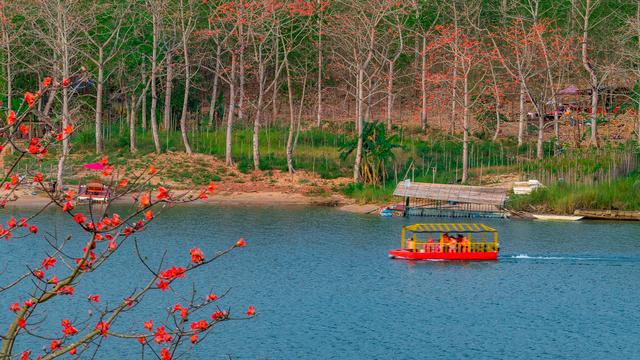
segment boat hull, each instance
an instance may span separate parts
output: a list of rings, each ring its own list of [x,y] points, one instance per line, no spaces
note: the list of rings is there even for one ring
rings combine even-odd
[[[498,252],[428,252],[410,251],[406,249],[396,249],[394,250],[390,250],[388,253],[391,258],[411,260],[453,260],[476,261],[497,260],[498,256]]]

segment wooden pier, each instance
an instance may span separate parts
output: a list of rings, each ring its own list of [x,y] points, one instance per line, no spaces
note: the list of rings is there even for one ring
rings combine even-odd
[[[410,182],[406,180],[397,184],[394,195],[402,198],[406,209],[405,216],[447,217],[466,218],[507,218],[507,213],[504,209],[508,190],[504,188],[475,186],[440,184]]]

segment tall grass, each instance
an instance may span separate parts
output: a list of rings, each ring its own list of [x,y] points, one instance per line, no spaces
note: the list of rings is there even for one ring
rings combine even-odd
[[[561,214],[571,214],[578,209],[625,210],[640,210],[640,173],[634,172],[629,175],[610,182],[595,184],[568,184],[561,182],[544,188],[538,189],[529,195],[512,196],[508,204],[511,209],[536,212],[549,212]]]

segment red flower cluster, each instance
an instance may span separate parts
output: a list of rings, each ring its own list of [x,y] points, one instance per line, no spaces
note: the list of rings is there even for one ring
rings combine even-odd
[[[52,257],[48,257],[44,259],[43,260],[41,264],[45,269],[46,270],[47,270],[51,267],[54,267],[57,260],[54,258]]]
[[[73,295],[75,290],[74,287],[67,285],[63,286],[58,290],[59,295],[60,294],[65,295]]]
[[[187,317],[188,308],[183,307],[178,303],[174,305],[173,310],[174,314],[176,312],[180,312],[180,315],[183,319]]]
[[[161,357],[161,360],[171,360],[172,358],[170,352],[166,348],[162,348],[160,353]]]
[[[63,327],[62,331],[65,336],[72,336],[78,333],[77,329],[74,327],[68,319],[64,319],[63,321],[62,319],[61,326]]]
[[[171,341],[174,338],[165,332],[165,327],[163,326],[157,328],[155,333],[154,335],[154,339],[157,344],[160,344]]]
[[[160,279],[170,281],[175,279],[184,277],[185,272],[185,268],[179,267],[174,266],[160,273]]]
[[[107,335],[110,325],[108,322],[104,322],[100,321],[96,326],[95,329],[98,330],[103,337],[107,337]]]

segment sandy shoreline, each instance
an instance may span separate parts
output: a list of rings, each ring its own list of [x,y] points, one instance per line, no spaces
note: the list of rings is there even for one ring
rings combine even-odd
[[[365,205],[355,204],[352,200],[340,195],[335,195],[319,197],[307,196],[297,193],[271,192],[226,192],[213,195],[206,200],[199,200],[195,202],[181,205],[187,206],[210,205],[236,206],[257,207],[286,206],[320,206],[335,207],[342,210],[355,213],[372,213],[379,207],[376,205]],[[6,207],[11,208],[36,208],[46,205],[50,199],[42,194],[22,194],[15,200],[7,202]],[[113,202],[117,204],[132,204],[133,201],[130,195]]]

